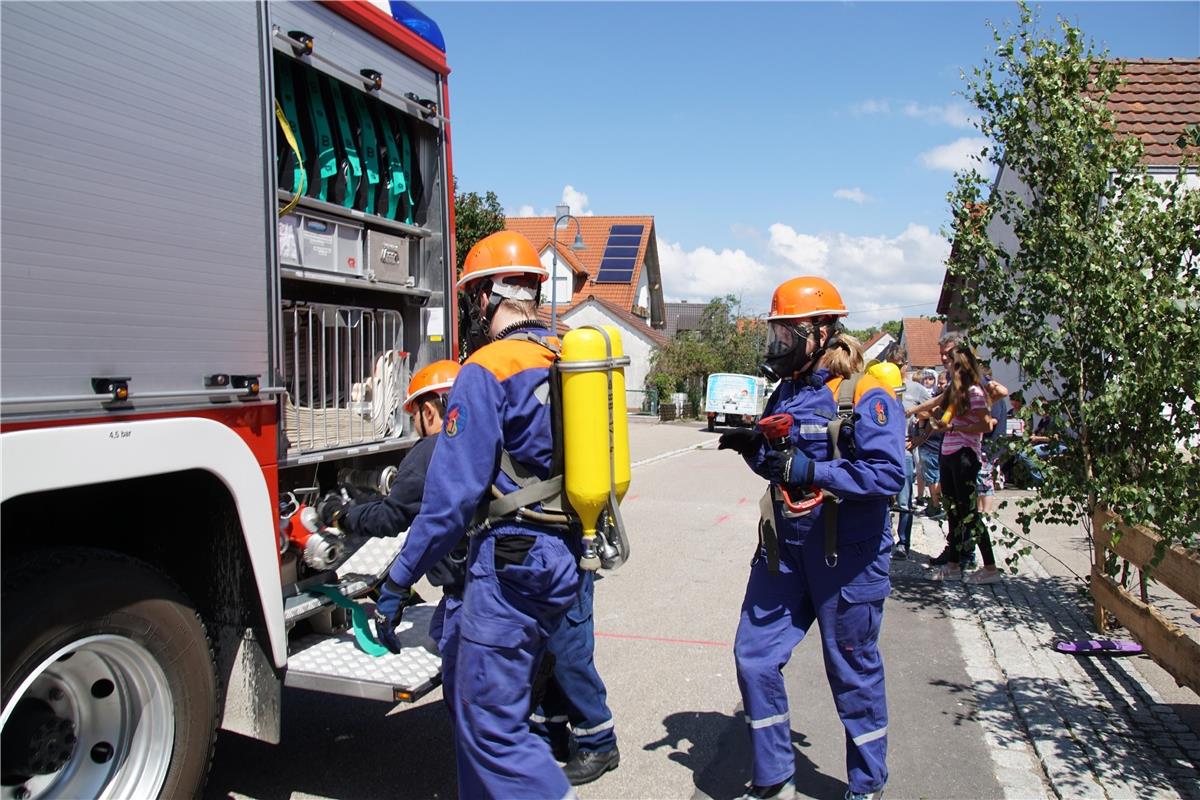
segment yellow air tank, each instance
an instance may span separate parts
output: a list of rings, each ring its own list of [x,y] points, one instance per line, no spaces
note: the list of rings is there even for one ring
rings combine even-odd
[[[624,405],[624,375],[618,364],[626,362],[621,351],[620,335],[611,326],[605,326],[608,330],[592,327],[575,328],[563,337],[559,366],[562,383],[562,407],[564,450],[564,486],[569,503],[579,517],[583,528],[584,550],[581,567],[592,570],[598,569],[600,560],[595,547],[597,521],[604,508],[616,500],[615,476],[623,482],[621,494],[628,488],[630,474],[627,423]]]
[[[612,374],[612,436],[614,483],[617,500],[622,500],[628,489],[631,478],[631,467],[624,367],[619,365],[614,367]],[[621,361],[624,355],[622,340],[617,326],[607,325],[602,327],[609,334],[613,360]]]

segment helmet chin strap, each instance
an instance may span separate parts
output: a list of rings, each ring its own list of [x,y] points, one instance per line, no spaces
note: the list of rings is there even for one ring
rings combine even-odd
[[[495,315],[497,308],[504,298],[491,290],[492,286],[491,281],[482,281],[478,287],[468,295],[468,325],[467,338],[472,352],[482,347],[492,341],[490,333],[491,322]],[[488,293],[488,304],[486,309],[480,310],[478,300],[481,293]]]

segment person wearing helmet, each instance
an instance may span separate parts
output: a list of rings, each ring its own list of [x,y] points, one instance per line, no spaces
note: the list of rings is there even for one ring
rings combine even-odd
[[[410,381],[403,407],[411,416],[413,429],[420,438],[400,463],[388,495],[384,498],[354,503],[341,492],[327,494],[318,505],[318,512],[324,524],[360,536],[392,536],[410,527],[422,506],[422,497],[431,460],[442,427],[446,398],[460,370],[459,363],[441,359],[417,371]],[[437,643],[442,659],[443,699],[451,716],[452,727],[454,712],[454,671],[457,643],[457,613],[461,605],[465,579],[466,541],[461,539],[453,550],[428,570],[429,582],[442,589],[442,597],[431,619],[430,636]],[[379,630],[379,640],[393,652],[399,652],[400,645],[391,629]],[[404,547],[422,547],[411,535],[405,541]]]
[[[763,416],[789,414],[793,420],[786,447],[774,450],[758,431],[734,431],[721,436],[720,447],[738,451],[751,469],[771,483],[761,505],[760,547],[753,560],[734,645],[737,675],[752,744],[752,782],[743,798],[790,798],[795,796],[795,765],[788,704],[782,669],[815,620],[818,624],[828,679],[845,732],[849,798],[865,798],[881,790],[887,780],[887,714],[882,660],[877,645],[884,598],[890,593],[889,567],[892,544],[887,518],[890,498],[903,486],[903,413],[891,387],[868,373],[858,379],[853,392],[855,423],[845,446],[838,439],[838,451],[850,457],[835,457],[828,425],[838,415],[839,380],[817,364],[839,336],[839,319],[848,313],[837,290],[823,278],[804,276],[785,281],[774,291],[769,318],[765,371],[782,381],[768,400]],[[794,498],[810,488],[832,494],[808,513],[787,511],[779,486]]]
[[[422,507],[408,535],[422,546],[404,548],[390,569],[377,606],[377,626],[382,629],[394,628],[411,599],[411,586],[416,577],[451,550],[466,530],[471,532],[457,656],[456,753],[459,797],[566,797],[573,791],[547,745],[529,729],[532,677],[549,638],[580,593],[581,534],[576,526],[539,521],[551,517],[539,502],[526,507],[531,513],[493,515],[488,506],[495,492],[506,496],[520,488],[511,471],[544,480],[550,476],[553,446],[549,375],[558,342],[536,316],[541,285],[548,276],[533,246],[517,232],[501,231],[479,241],[468,253],[457,288],[464,294],[474,352],[462,367],[448,401],[444,426],[431,462]]]

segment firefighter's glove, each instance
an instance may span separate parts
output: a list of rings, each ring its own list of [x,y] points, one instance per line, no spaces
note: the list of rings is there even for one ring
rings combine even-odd
[[[799,450],[793,447],[778,451],[772,450],[766,454],[765,466],[771,482],[791,487],[808,487],[812,485],[814,477],[814,463],[812,459]]]
[[[387,578],[380,588],[375,610],[376,633],[379,641],[393,653],[401,653],[401,646],[394,629],[401,623],[404,609],[422,602],[422,598],[409,587],[402,586]]]
[[[719,438],[718,450],[725,449],[731,449],[746,457],[756,454],[765,440],[758,430],[736,429],[722,434]]]
[[[325,527],[342,528],[345,520],[345,515],[351,505],[350,501],[341,491],[328,493],[319,500],[316,508],[320,521]]]

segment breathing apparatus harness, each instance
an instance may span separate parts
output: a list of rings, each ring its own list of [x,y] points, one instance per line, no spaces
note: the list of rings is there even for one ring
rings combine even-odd
[[[561,347],[557,339],[548,338],[526,329],[543,326],[538,320],[526,319],[509,325],[496,336],[495,341],[506,339],[530,341],[549,350],[554,356],[548,382],[548,400],[551,411],[552,451],[549,475],[544,479],[539,478],[518,461],[506,450],[501,450],[500,469],[519,488],[506,494],[494,483],[490,488],[492,499],[479,507],[468,531],[470,537],[505,521],[528,521],[562,533],[582,531],[581,519],[572,508],[566,494],[564,480],[564,440]],[[584,569],[616,569],[628,559],[629,547],[615,494],[601,517],[598,533],[600,541],[598,551],[586,544],[581,564]],[[541,510],[533,510],[534,504],[540,504]]]
[[[773,501],[780,501],[782,517],[793,519],[809,515],[818,508],[824,506],[824,555],[826,566],[832,568],[838,564],[837,543],[838,511],[842,499],[830,491],[814,486],[796,492],[795,488],[777,484],[770,487],[760,502],[760,544],[766,555],[769,571],[778,573],[779,569],[779,542],[774,523]],[[835,378],[824,384],[833,391],[836,401],[836,410],[826,426],[831,459],[854,459],[854,428],[859,416],[854,410],[856,386],[863,373],[859,372],[845,379]],[[778,450],[787,448],[792,421],[790,414],[777,414],[760,420],[758,427],[771,447]],[[830,385],[838,381],[836,388]]]

